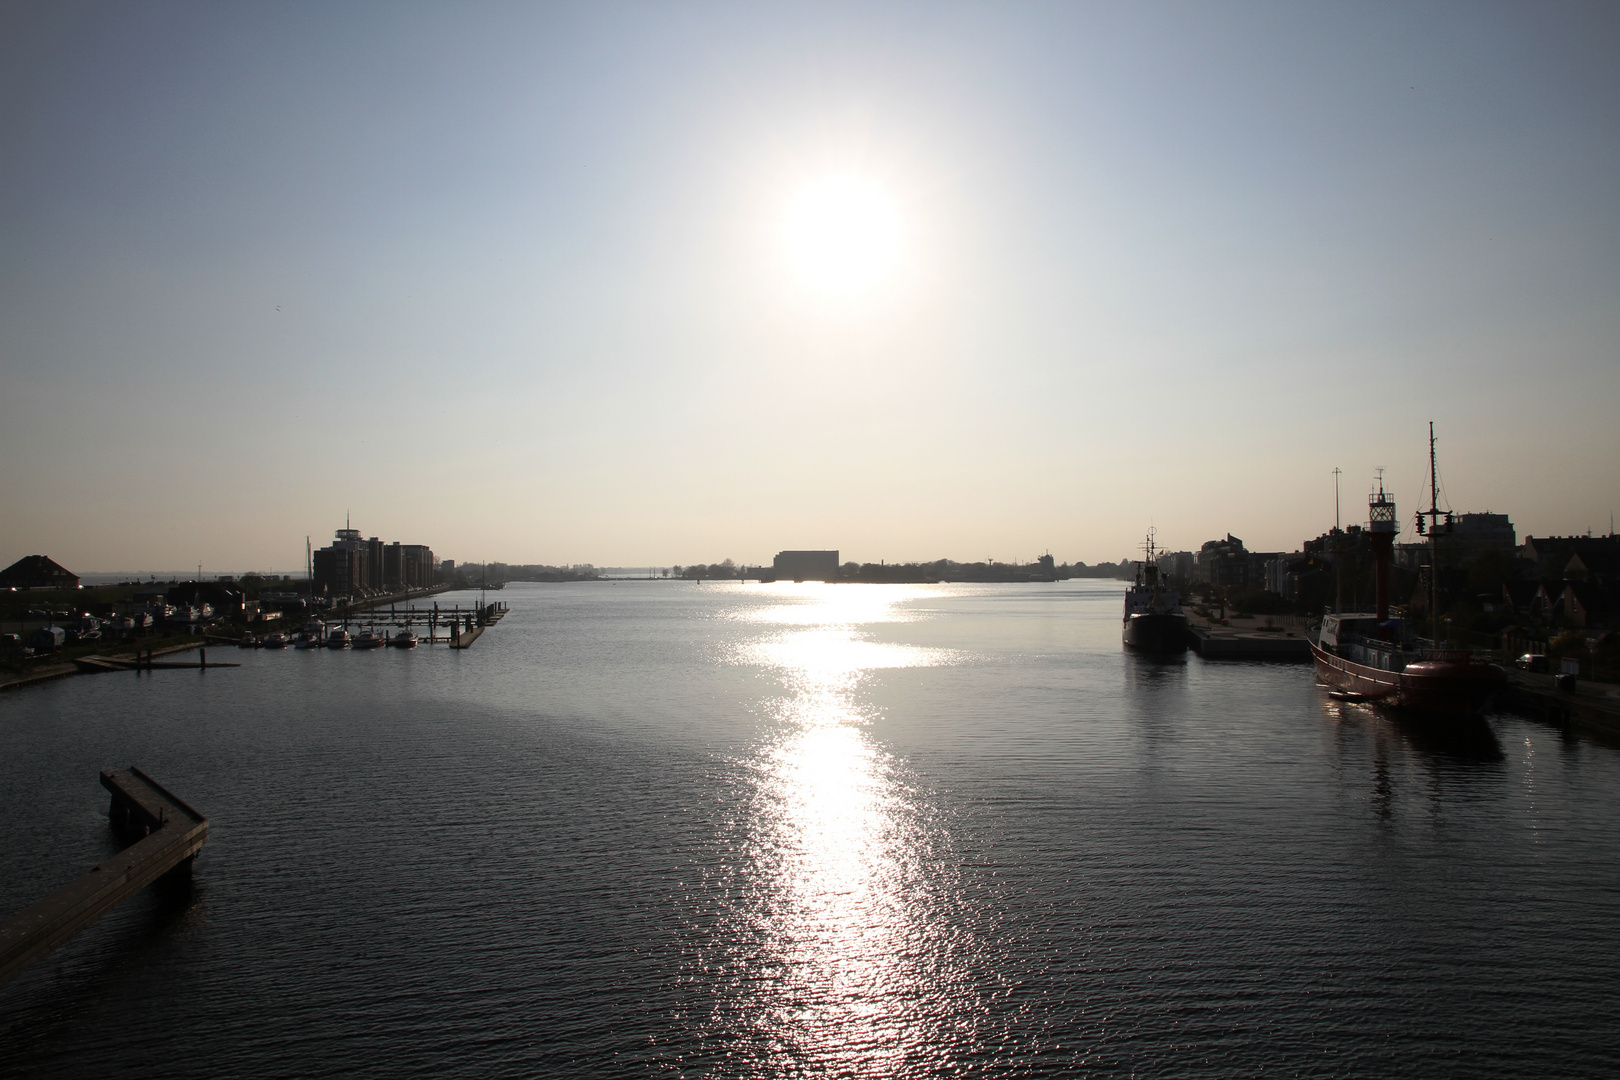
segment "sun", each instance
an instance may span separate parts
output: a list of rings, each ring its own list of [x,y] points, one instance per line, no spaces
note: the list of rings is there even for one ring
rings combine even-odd
[[[787,263],[800,282],[814,291],[833,297],[856,298],[869,294],[894,275],[899,259],[901,243],[901,219],[893,200],[880,185],[860,175],[844,173],[825,176],[804,184],[790,201],[784,218],[783,237]]]

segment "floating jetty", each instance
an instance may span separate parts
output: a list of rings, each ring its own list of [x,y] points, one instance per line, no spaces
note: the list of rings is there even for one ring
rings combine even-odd
[[[131,845],[74,881],[57,890],[0,925],[0,985],[10,981],[31,965],[147,886],[159,880],[189,881],[192,862],[207,838],[208,819],[133,765],[129,770],[102,770],[99,781],[112,793],[109,817],[113,829]]]

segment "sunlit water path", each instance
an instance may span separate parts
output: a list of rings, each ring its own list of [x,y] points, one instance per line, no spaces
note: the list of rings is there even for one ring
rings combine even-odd
[[[14,820],[0,847],[0,905],[13,912],[111,851],[97,769],[138,763],[195,803],[213,822],[189,906],[142,897],[0,992],[0,1076],[634,1075],[1611,1076],[1620,1062],[1620,752],[1508,715],[1447,736],[1324,699],[1305,666],[1142,661],[1119,650],[1117,583],[989,586],[757,586],[648,582],[509,587],[510,616],[466,652],[240,653],[241,669],[84,677],[0,697],[0,793]]]

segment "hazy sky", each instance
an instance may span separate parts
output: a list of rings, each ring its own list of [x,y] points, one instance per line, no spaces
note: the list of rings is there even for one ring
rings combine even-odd
[[[1333,524],[1333,467],[1343,468],[1346,520],[1360,520],[1374,468],[1385,465],[1407,529],[1423,486],[1428,419],[1439,429],[1443,486],[1454,509],[1508,511],[1521,533],[1607,531],[1620,482],[1620,5],[1375,3],[1181,4],[48,4],[0,10],[0,562],[44,552],[76,570],[182,567],[293,569],[342,522],[458,559],[623,564],[767,559],[781,547],[839,547],[847,559],[1122,558],[1151,524],[1178,549],[1233,531],[1255,549],[1291,548]]]

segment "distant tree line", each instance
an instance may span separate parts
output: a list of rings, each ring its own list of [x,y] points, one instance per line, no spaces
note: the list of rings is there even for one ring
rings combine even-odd
[[[593,580],[600,577],[600,571],[591,564],[575,564],[568,566],[557,566],[542,564],[507,564],[503,562],[490,562],[485,564],[465,563],[456,568],[451,583],[472,586],[482,583],[501,583],[513,581],[554,582]]]

